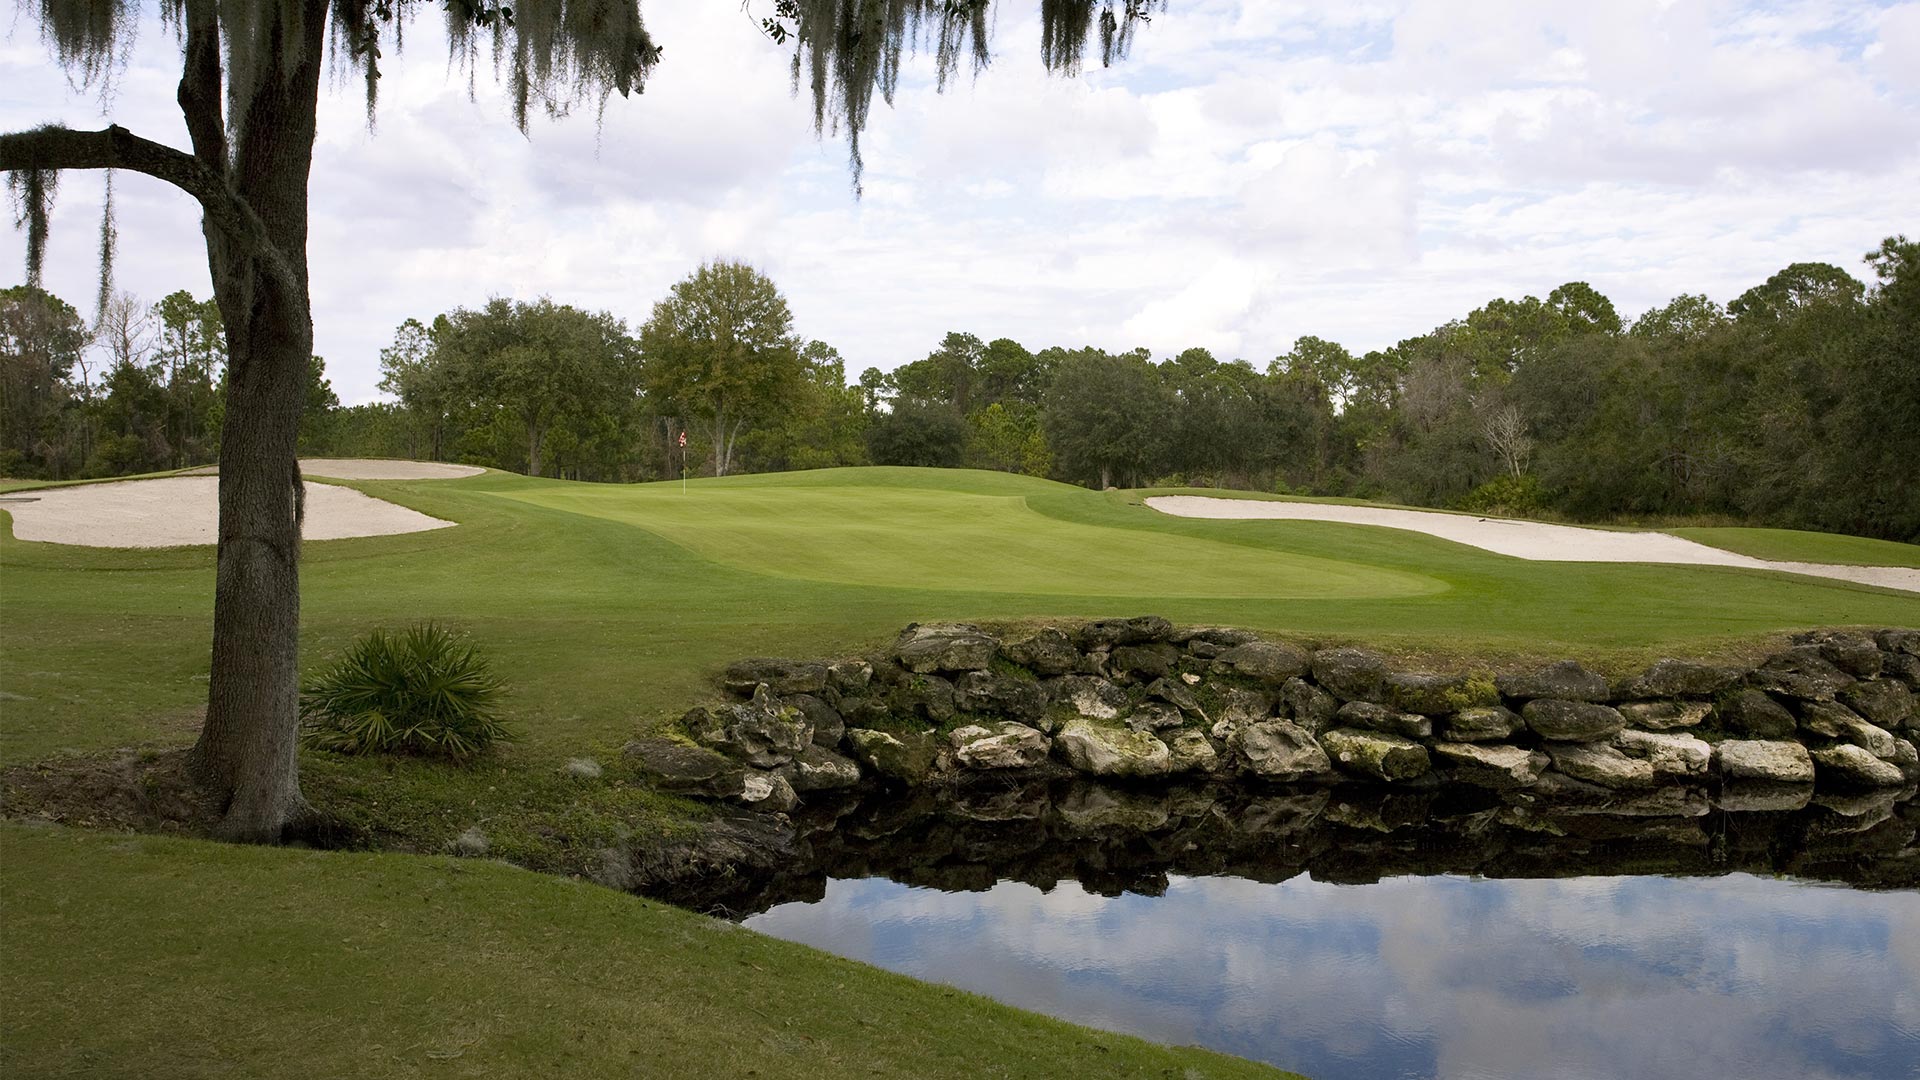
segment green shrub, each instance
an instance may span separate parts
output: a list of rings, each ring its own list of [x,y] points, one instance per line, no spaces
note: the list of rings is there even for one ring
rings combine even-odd
[[[1536,516],[1546,505],[1546,491],[1535,476],[1527,475],[1517,478],[1504,474],[1482,484],[1456,502],[1452,508],[1466,512],[1518,517]]]
[[[462,636],[431,622],[395,632],[377,628],[352,645],[339,661],[303,684],[301,699],[302,734],[308,746],[341,753],[406,753],[464,761],[512,735],[496,711],[505,684],[493,674],[490,661]]]

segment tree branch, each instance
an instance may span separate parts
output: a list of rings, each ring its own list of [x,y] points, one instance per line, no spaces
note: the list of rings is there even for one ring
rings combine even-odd
[[[259,260],[266,277],[293,297],[304,297],[304,289],[285,256],[271,240],[262,222],[249,206],[230,189],[223,178],[192,155],[136,135],[115,124],[99,131],[81,131],[54,126],[0,135],[0,171],[91,169],[125,169],[158,178],[191,195],[201,205],[207,224],[227,237],[243,254]]]

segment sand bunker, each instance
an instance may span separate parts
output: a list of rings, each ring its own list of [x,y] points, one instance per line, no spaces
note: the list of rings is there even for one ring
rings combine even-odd
[[[146,548],[217,543],[217,476],[197,475],[32,490],[0,496],[0,508],[12,514],[14,535],[21,540],[99,547]],[[303,535],[308,541],[409,533],[449,527],[453,524],[351,489],[328,484],[307,483]],[[379,467],[420,464],[403,462],[351,462]]]
[[[1144,500],[1150,508],[1175,516],[1219,519],[1304,520],[1380,526],[1419,532],[1504,555],[1540,561],[1621,562],[1722,566],[1769,570],[1836,579],[1920,593],[1920,569],[1855,566],[1760,560],[1658,532],[1622,532],[1534,522],[1376,507],[1187,496],[1156,496]]]
[[[482,474],[486,469],[467,465],[392,459],[337,459],[301,458],[300,467],[303,474],[349,480],[383,480],[450,479]]]

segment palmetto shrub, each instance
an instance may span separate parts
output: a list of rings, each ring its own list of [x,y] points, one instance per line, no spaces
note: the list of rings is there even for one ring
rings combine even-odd
[[[301,689],[302,736],[310,747],[343,753],[407,753],[464,761],[513,734],[498,715],[497,704],[505,685],[492,671],[490,660],[463,636],[431,622],[394,632],[377,628],[353,644],[335,664],[309,679]]]

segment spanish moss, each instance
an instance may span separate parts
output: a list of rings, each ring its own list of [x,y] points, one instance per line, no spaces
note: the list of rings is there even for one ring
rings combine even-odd
[[[8,172],[6,181],[9,192],[17,207],[16,225],[27,232],[26,258],[26,284],[37,288],[41,286],[49,228],[49,220],[59,176],[58,170],[29,167]]]
[[[524,133],[535,108],[557,117],[586,102],[602,109],[611,96],[639,93],[662,53],[643,23],[640,0],[333,0],[327,41],[335,74],[352,77],[363,86],[368,123],[375,119],[384,59],[400,50],[406,20],[433,5],[442,9],[451,63],[467,75],[471,93],[480,66],[490,61],[496,76],[506,80],[511,120]],[[816,133],[847,136],[853,186],[858,192],[864,165],[860,145],[876,94],[890,105],[901,75],[903,53],[931,53],[937,87],[943,91],[964,67],[976,75],[990,60],[992,0],[773,0],[773,16],[762,21],[775,41],[794,43],[791,73],[796,94],[804,83],[811,95]],[[209,17],[216,21],[225,56],[226,123],[235,135],[245,125],[254,96],[321,45],[306,41],[308,0],[158,0],[162,20],[184,41],[188,20]],[[1136,27],[1165,6],[1165,0],[1040,0],[1042,64],[1052,73],[1075,75],[1095,38],[1103,66],[1126,55]],[[43,31],[63,66],[89,83],[107,77],[126,51],[139,16],[136,0],[35,0]]]
[[[104,319],[113,294],[113,272],[118,240],[114,209],[113,180],[115,171],[109,168],[105,173],[105,187],[99,236],[99,262],[98,289],[96,303],[96,322]]]
[[[82,87],[107,82],[130,50],[137,13],[129,0],[38,0],[39,22],[43,37],[53,50],[61,67]]]
[[[990,0],[777,0],[769,27],[777,41],[787,36],[783,20],[791,21],[797,46],[791,65],[795,92],[804,84],[811,94],[817,134],[846,132],[853,186],[859,192],[864,165],[860,145],[876,91],[890,106],[897,87],[903,53],[925,49],[933,53],[938,90],[944,90],[965,61],[976,75],[990,61]],[[1071,76],[1079,71],[1087,43],[1098,26],[1103,65],[1125,56],[1136,24],[1148,21],[1151,10],[1164,8],[1165,0],[1116,0],[1041,0],[1041,60],[1049,72]]]

